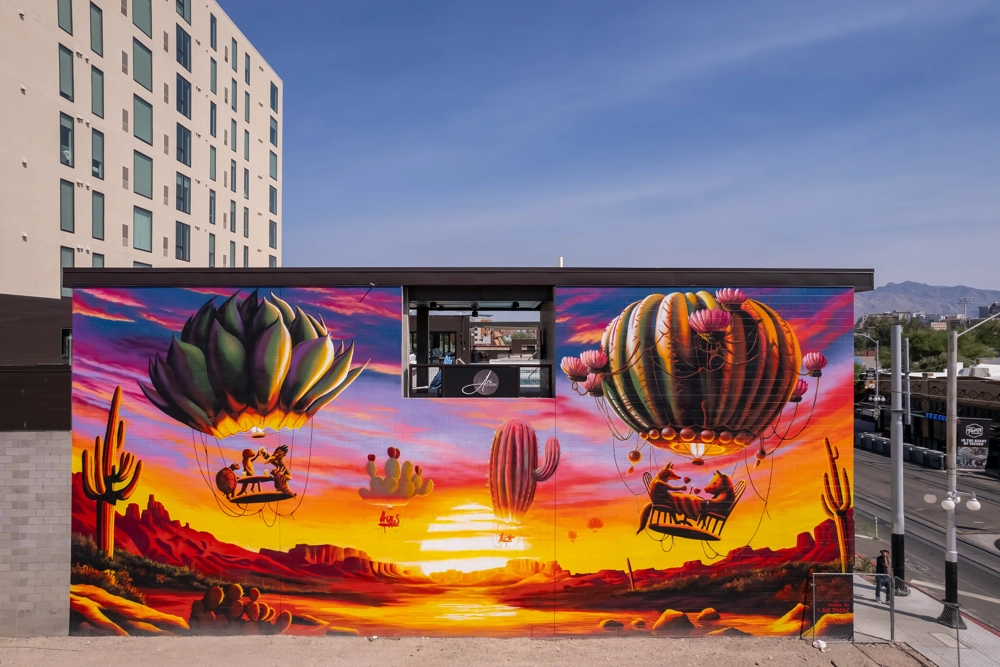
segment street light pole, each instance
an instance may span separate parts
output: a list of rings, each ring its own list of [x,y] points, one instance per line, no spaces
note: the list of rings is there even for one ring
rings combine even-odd
[[[875,387],[875,397],[874,399],[876,407],[876,429],[878,428],[881,415],[881,406],[879,386],[879,372],[880,368],[879,357],[879,341],[866,334],[855,332],[854,335],[864,337],[875,344],[875,372],[876,376]]]
[[[903,422],[901,364],[901,324],[891,326],[891,460],[892,466],[891,489],[893,516],[893,524],[891,540],[891,551],[894,591],[897,595],[908,595],[909,591],[905,582],[905,556],[904,537],[905,531],[903,499]]]

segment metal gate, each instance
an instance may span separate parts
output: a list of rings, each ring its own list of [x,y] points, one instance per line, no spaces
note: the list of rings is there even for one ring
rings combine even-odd
[[[894,610],[895,600],[889,576],[864,573],[813,573],[811,583],[812,605],[812,627],[806,634],[810,637],[828,642],[850,642],[869,643],[894,642]],[[876,601],[876,586],[882,582],[879,598],[888,602]]]

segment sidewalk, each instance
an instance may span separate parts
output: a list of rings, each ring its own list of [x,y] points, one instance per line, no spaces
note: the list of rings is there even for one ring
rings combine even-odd
[[[935,622],[944,607],[938,599],[910,585],[910,595],[895,597],[895,639],[897,643],[904,643],[939,667],[958,667],[959,659],[956,641],[956,631]],[[874,584],[855,576],[854,593],[855,630],[856,642],[889,640],[888,607],[874,601]],[[1000,667],[1000,635],[971,619],[966,617],[967,629],[958,632],[958,640],[961,644],[961,667]]]

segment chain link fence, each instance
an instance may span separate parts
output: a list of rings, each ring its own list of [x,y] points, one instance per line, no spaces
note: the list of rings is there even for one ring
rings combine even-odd
[[[881,643],[894,641],[893,613],[895,600],[888,576],[865,573],[813,573],[811,585],[811,628],[807,636],[827,642]],[[876,594],[877,587],[881,589],[877,601]]]

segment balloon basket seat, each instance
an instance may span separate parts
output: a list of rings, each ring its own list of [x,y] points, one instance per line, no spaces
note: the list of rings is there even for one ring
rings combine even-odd
[[[711,511],[710,501],[706,501],[706,508],[701,517],[696,520],[677,514],[674,509],[663,505],[653,505],[647,528],[653,532],[674,537],[712,542],[720,540],[722,531],[729,516],[741,497],[746,487],[746,480],[740,480],[734,484],[734,500],[724,512]],[[652,477],[647,471],[643,477],[648,493]]]
[[[287,492],[273,491],[264,491],[235,496],[228,499],[232,504],[239,505],[259,504],[280,501],[294,498],[296,494]]]

